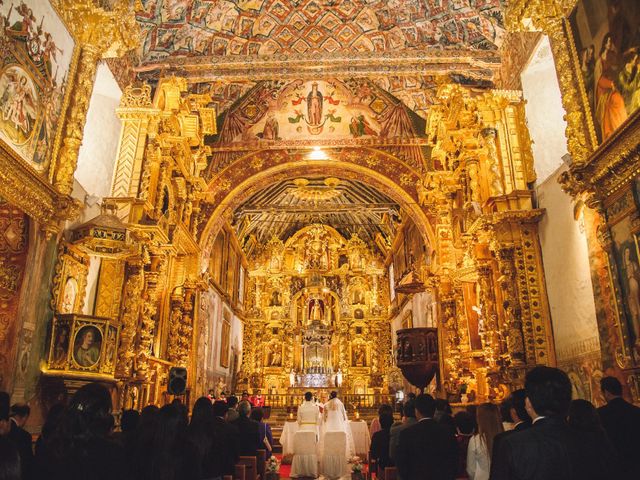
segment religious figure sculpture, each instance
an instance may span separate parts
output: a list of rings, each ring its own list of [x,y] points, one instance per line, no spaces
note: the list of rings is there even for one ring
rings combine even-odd
[[[311,309],[310,320],[313,322],[317,321],[321,321],[323,317],[322,312],[321,300],[315,299],[311,301],[313,302]]]

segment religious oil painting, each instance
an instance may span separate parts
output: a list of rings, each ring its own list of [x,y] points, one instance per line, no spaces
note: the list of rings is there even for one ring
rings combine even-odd
[[[223,317],[221,338],[220,357],[220,366],[225,368],[229,368],[230,341],[231,326],[230,321],[229,314],[226,310]]]
[[[6,143],[38,172],[46,172],[49,166],[58,130],[61,126],[60,119],[74,47],[74,41],[67,29],[47,0],[24,0],[0,3],[0,17],[3,33],[0,37],[0,43],[3,53],[0,63],[0,139]]]
[[[602,142],[612,135],[640,106],[640,26],[640,3],[636,0],[580,0],[569,18],[575,45],[581,75],[598,140]]]
[[[621,321],[629,339],[629,349],[628,356],[632,358],[636,364],[640,363],[640,259],[638,244],[638,235],[633,230],[629,216],[625,216],[611,228],[614,245],[614,256],[613,261],[617,266],[621,289],[620,296],[622,304],[620,310]],[[624,197],[619,201],[625,201]]]
[[[102,343],[102,335],[100,331],[97,327],[90,325],[84,325],[77,332],[74,340],[73,353],[73,358],[76,364],[83,368],[89,368],[94,366],[99,362]]]

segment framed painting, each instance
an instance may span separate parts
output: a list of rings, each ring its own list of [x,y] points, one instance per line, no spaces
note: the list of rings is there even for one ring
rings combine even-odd
[[[70,88],[68,82],[76,54],[74,39],[48,0],[22,0],[18,2],[5,2],[0,5],[0,19],[3,31],[0,37],[0,47],[3,53],[0,57],[0,145],[13,151],[33,169],[44,177],[50,177],[50,167],[59,147],[62,123],[61,119],[69,99]]]
[[[637,26],[640,24],[640,3],[636,0],[579,0],[568,18],[570,38],[573,38],[575,62],[584,93],[585,105],[599,143],[605,142],[640,106],[640,34]]]
[[[220,362],[220,366],[224,368],[228,368],[229,366],[230,336],[231,330],[230,316],[229,312],[225,311],[223,317],[221,333]]]

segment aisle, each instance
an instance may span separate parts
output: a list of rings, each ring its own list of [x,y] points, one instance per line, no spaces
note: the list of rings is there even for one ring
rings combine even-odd
[[[280,476],[281,480],[285,480],[290,478],[289,476],[291,469],[291,465],[285,465],[281,464],[280,469]],[[350,480],[351,477],[350,474],[342,477],[338,480]],[[280,462],[282,459],[282,455],[276,453],[276,457]],[[324,476],[320,476],[317,480],[328,480]],[[297,480],[303,480],[302,478]]]

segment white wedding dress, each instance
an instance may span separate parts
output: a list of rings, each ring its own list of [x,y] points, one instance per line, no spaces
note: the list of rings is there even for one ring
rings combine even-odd
[[[322,415],[323,419],[321,426],[320,446],[320,453],[324,452],[324,439],[327,432],[341,431],[346,433],[346,447],[345,456],[348,460],[355,455],[355,447],[345,408],[342,402],[337,398],[333,398],[324,404],[324,410]]]

